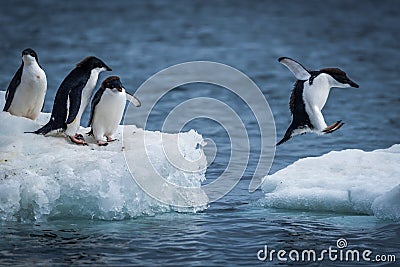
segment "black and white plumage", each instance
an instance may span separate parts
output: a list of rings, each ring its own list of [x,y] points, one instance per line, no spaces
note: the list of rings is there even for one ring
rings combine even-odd
[[[44,135],[52,131],[59,130],[65,130],[65,133],[74,143],[86,145],[86,143],[82,135],[77,133],[78,129],[79,129],[81,117],[91,98],[98,79],[99,74],[104,71],[111,71],[111,68],[106,65],[103,61],[93,56],[91,56],[82,60],[66,77],[61,84],[56,94],[53,106],[51,117],[49,122],[41,128],[35,131],[34,133]]]
[[[103,81],[100,88],[96,93],[91,104],[91,113],[88,126],[93,126],[89,134],[94,136],[99,146],[104,146],[108,144],[108,142],[115,141],[114,136],[116,132],[123,115],[126,100],[128,100],[138,107],[141,105],[140,101],[135,97],[126,92],[118,76],[110,76]],[[104,141],[106,137],[107,142]]]
[[[337,68],[325,68],[318,71],[310,71],[306,69],[299,63],[292,59],[285,57],[281,57],[278,61],[284,65],[294,74],[297,79],[290,98],[290,110],[292,114],[292,121],[281,141],[276,144],[279,145],[287,141],[292,137],[299,134],[303,134],[309,132],[314,132],[318,134],[324,134],[331,133],[339,129],[343,124],[340,120],[329,126],[328,127],[321,112],[328,98],[331,87],[345,88],[350,87],[358,88],[360,86],[349,79],[344,71]]]
[[[24,117],[34,120],[37,118],[43,108],[45,96],[47,88],[47,82],[46,75],[39,63],[37,53],[32,49],[28,48],[22,51],[22,63],[21,65],[13,77],[8,87],[5,98],[6,98],[6,102],[3,111],[7,111],[13,115]]]

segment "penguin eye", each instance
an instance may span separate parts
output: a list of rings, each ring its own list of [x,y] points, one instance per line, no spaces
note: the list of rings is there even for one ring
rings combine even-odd
[[[35,57],[34,53],[32,52],[29,54],[33,57]]]

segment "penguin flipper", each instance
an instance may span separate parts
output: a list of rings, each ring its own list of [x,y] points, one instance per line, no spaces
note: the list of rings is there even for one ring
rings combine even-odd
[[[8,110],[10,107],[12,102],[17,88],[21,82],[21,78],[23,69],[23,65],[21,64],[20,68],[17,71],[13,77],[7,89],[5,96],[6,103],[3,109],[3,111],[8,111]]]
[[[282,57],[278,59],[279,62],[287,67],[295,76],[298,80],[308,80],[311,76],[310,72],[299,63],[296,61],[290,58],[286,57]]]
[[[91,126],[94,115],[95,109],[97,105],[100,101],[102,96],[103,90],[101,87],[96,93],[93,98],[93,99],[91,103],[91,109],[89,121],[87,127]]]
[[[132,95],[127,92],[126,93],[126,100],[130,102],[136,106],[136,107],[140,107],[141,105],[141,103],[139,99]]]
[[[67,120],[66,124],[71,124],[75,119],[79,111],[79,110],[81,103],[82,90],[80,90],[82,87],[80,84],[70,91],[70,92],[68,96],[69,100],[69,111]]]

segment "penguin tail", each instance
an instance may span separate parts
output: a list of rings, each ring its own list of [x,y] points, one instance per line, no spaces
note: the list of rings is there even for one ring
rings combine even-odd
[[[50,120],[49,122],[42,127],[35,131],[31,132],[24,132],[27,133],[33,133],[39,135],[45,135],[50,132],[56,130],[57,130],[65,127],[58,127],[53,120]]]
[[[292,125],[291,124],[285,133],[284,137],[275,145],[278,146],[284,143],[290,139],[291,139],[293,131],[294,130]]]
[[[285,136],[275,145],[278,146],[284,143],[290,139],[291,139],[291,135],[285,134]]]
[[[301,122],[300,123],[297,121],[292,121],[292,122],[286,131],[284,136],[276,145],[276,146],[280,145],[284,143],[290,139],[294,136],[302,134],[300,135],[302,135],[312,131],[313,127],[311,124],[309,124]]]
[[[34,134],[38,134],[39,136],[39,134],[44,135],[48,133],[53,130],[53,129],[51,121],[49,122],[39,129],[33,132]]]

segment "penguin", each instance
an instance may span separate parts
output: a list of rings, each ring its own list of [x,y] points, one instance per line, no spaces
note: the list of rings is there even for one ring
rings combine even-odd
[[[9,85],[5,96],[6,102],[3,111],[9,112],[11,114],[16,116],[25,117],[34,120],[38,117],[44,105],[44,101],[47,88],[47,80],[46,75],[39,63],[37,54],[32,48],[28,48],[22,51],[22,63],[21,65],[13,77]]]
[[[91,106],[90,120],[87,127],[92,126],[91,130],[88,134],[94,136],[99,146],[106,146],[110,142],[115,141],[114,136],[121,121],[125,106],[125,101],[128,100],[133,103],[136,107],[140,107],[141,103],[136,97],[127,93],[119,77],[117,76],[110,76],[103,81],[100,88],[96,93],[92,101]],[[104,141],[104,136],[107,141]]]
[[[65,78],[62,82],[56,94],[51,115],[50,121],[39,129],[32,133],[45,135],[46,134],[53,131],[65,131],[65,133],[73,143],[84,145],[88,145],[87,144],[82,135],[77,133],[78,129],[79,129],[81,117],[91,98],[98,79],[99,74],[104,71],[111,71],[112,69],[106,65],[103,61],[94,56],[90,56],[80,61],[76,66]]]
[[[292,137],[299,134],[304,134],[308,132],[313,132],[321,135],[331,133],[342,127],[344,123],[339,120],[328,127],[321,112],[327,100],[331,87],[346,88],[350,87],[359,88],[359,85],[349,79],[346,73],[338,68],[324,68],[318,71],[310,71],[305,68],[299,63],[292,59],[287,57],[282,57],[277,60],[288,68],[294,74],[297,79],[290,97],[290,109],[292,116],[292,121],[287,130],[283,138],[276,144],[279,145],[287,141]]]

